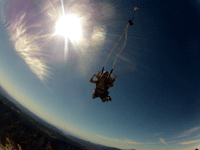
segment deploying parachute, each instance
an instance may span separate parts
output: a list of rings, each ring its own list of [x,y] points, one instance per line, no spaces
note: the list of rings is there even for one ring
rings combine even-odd
[[[104,67],[108,59],[118,44],[122,38],[125,32],[125,40],[124,45],[121,49],[116,58],[113,64],[113,66],[110,73],[110,76],[112,76],[112,72],[114,68],[115,62],[116,64],[117,59],[121,53],[124,49],[126,45],[127,39],[127,34],[129,25],[133,26],[131,25],[133,25],[134,16],[137,9],[138,11],[138,7],[134,7],[134,12],[132,20],[130,19],[128,22],[128,23],[124,29],[124,30],[121,36],[111,51],[106,60],[103,67],[102,72],[103,74]]]
[[[92,83],[96,83],[96,87],[93,92],[93,98],[100,97],[102,100],[102,102],[108,101],[112,101],[111,100],[110,96],[108,96],[108,91],[109,87],[113,87],[113,83],[115,80],[117,76],[115,76],[115,74],[113,79],[111,78],[114,67],[117,60],[117,59],[120,55],[124,49],[126,45],[127,39],[127,34],[129,25],[133,26],[134,15],[135,13],[138,9],[138,7],[134,7],[134,11],[133,18],[129,20],[128,19],[128,23],[124,29],[124,30],[121,36],[109,54],[107,58],[101,71],[99,71],[97,75],[95,73],[93,76],[90,81]],[[115,60],[114,61],[113,66],[110,72],[109,74],[106,70],[104,73],[104,67],[108,59],[118,44],[122,38],[124,34],[125,32],[125,40],[123,46],[120,50]],[[97,81],[93,81],[94,76],[98,79]]]
[[[139,8],[138,7],[134,7],[134,11],[138,10]]]
[[[135,19],[134,18],[133,16],[132,20],[130,20],[128,21],[129,23],[129,25],[133,25],[133,22],[131,21]],[[135,12],[135,11],[139,9],[138,7],[134,7],[134,14]]]

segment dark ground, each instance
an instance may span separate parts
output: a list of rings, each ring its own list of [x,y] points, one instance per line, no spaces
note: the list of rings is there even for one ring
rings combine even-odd
[[[0,96],[0,149],[6,149],[6,146],[10,150],[96,150],[94,149],[101,150],[120,150],[116,148],[107,147],[102,145],[92,143],[75,137],[69,134],[69,136],[61,130],[49,124],[36,116],[29,111],[25,108],[21,107],[21,110],[17,101],[14,105],[12,98],[8,96],[4,97],[1,91]],[[12,99],[11,101],[5,97]]]

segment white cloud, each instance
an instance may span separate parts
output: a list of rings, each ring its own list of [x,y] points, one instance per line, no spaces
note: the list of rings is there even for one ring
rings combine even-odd
[[[98,137],[103,138],[109,140],[120,142],[120,140],[116,139],[103,136],[99,135],[95,135]]]
[[[124,142],[128,144],[142,144],[144,143],[140,143],[130,139],[121,140],[113,138],[111,138],[99,135],[96,135],[96,136],[104,139],[113,141],[118,142],[124,143]]]
[[[144,143],[140,143],[133,140],[127,139],[124,140],[124,141],[129,144],[142,144]]]
[[[162,144],[163,143],[165,144],[168,145],[163,138],[159,138]]]
[[[178,136],[178,138],[189,136],[190,134],[199,130],[200,130],[200,126],[196,127],[194,127],[190,129],[185,131]]]
[[[178,143],[180,144],[187,145],[187,144],[191,144],[195,143],[200,142],[200,140],[196,140],[194,141],[190,141]]]
[[[44,37],[43,36],[40,32],[39,28],[37,27],[42,27],[39,23],[35,25],[29,26],[27,24],[26,15],[25,11],[23,14],[16,14],[15,19],[12,20],[8,23],[7,30],[16,52],[25,62],[29,67],[34,74],[36,74],[39,79],[43,81],[44,81],[46,76],[47,78],[50,74],[50,69],[47,65],[45,59],[46,55],[50,59],[50,55],[43,53],[46,53],[42,48],[38,42],[38,41],[42,41]],[[33,34],[27,31],[34,28],[38,29],[38,31]]]

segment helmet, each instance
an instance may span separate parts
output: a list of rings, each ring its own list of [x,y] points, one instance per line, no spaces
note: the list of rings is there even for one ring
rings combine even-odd
[[[104,71],[103,75],[104,74],[109,72],[108,71]]]
[[[109,74],[108,71],[104,71],[103,75],[101,76],[104,77],[105,77],[106,73],[108,78]]]

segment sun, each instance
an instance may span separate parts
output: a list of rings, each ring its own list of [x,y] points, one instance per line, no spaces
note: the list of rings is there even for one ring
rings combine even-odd
[[[56,26],[56,33],[61,35],[65,37],[65,38],[69,38],[72,41],[79,41],[81,37],[81,28],[80,19],[78,18],[74,15],[64,15],[57,21]]]

